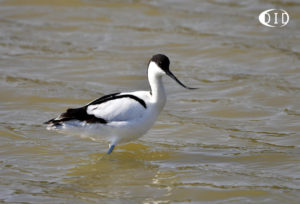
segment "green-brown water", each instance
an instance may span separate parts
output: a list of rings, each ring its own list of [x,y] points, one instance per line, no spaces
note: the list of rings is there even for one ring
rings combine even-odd
[[[60,0],[0,0],[0,195],[0,202],[5,203],[220,203],[299,203],[300,197],[300,49],[300,3],[295,0],[282,1],[270,0],[240,1],[198,0],[182,1],[152,1],[142,0],[132,1]],[[132,143],[118,147],[112,155],[99,162],[99,158],[107,151],[107,144],[47,131],[42,123],[70,107],[77,107],[105,94],[113,92],[148,88],[145,74],[148,59],[155,53],[163,53],[170,57],[172,70],[185,84],[201,88],[195,91],[186,91],[169,78],[164,79],[169,99],[157,123],[144,137]],[[290,13],[290,23],[282,28],[266,28],[258,22],[258,13],[271,8],[283,8]]]

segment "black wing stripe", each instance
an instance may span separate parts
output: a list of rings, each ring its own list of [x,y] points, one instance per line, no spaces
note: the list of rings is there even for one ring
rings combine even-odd
[[[114,93],[116,94],[112,94],[105,96],[104,96],[88,104],[87,106],[92,105],[98,105],[105,102],[116,99],[123,98],[130,98],[137,101],[138,102],[139,102],[146,110],[147,106],[144,100],[140,98],[139,98],[136,96],[128,94],[123,95],[119,95],[119,93]]]
[[[69,109],[64,113],[61,116],[62,119],[60,120],[65,120],[63,121],[75,119],[81,121],[85,121],[89,123],[102,123],[106,124],[108,122],[102,118],[98,118],[93,115],[91,115],[87,114],[87,106],[83,107],[74,109]]]
[[[89,105],[95,105],[100,104],[106,102],[110,100],[112,100],[119,94],[121,93],[114,93],[112,94],[106,95],[99,98],[93,101],[88,104],[87,103],[87,107]]]
[[[102,118],[98,118],[93,115],[89,115],[86,110],[87,106],[84,106],[84,107],[72,109],[68,109],[66,112],[61,114],[58,119],[52,119],[44,123],[46,124],[61,125],[62,123],[62,122],[74,120],[84,121],[88,123],[99,123],[106,124],[107,122],[106,120]]]
[[[139,98],[136,96],[128,94],[123,95],[117,96],[117,98],[126,98],[127,97],[137,101],[138,102],[139,102],[146,110],[147,106],[144,100],[140,98]]]

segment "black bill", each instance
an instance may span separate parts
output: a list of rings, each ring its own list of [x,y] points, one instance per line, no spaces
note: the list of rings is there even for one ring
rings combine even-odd
[[[189,87],[185,85],[180,81],[179,81],[175,75],[170,71],[169,70],[165,73],[173,79],[179,84],[183,87],[187,89],[194,90],[192,89],[197,89],[199,88],[195,88]]]

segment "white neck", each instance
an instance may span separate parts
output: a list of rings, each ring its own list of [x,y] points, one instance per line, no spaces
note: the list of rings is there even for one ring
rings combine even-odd
[[[151,92],[152,96],[151,97],[152,100],[151,101],[156,104],[162,109],[165,104],[166,100],[166,95],[162,80],[162,76],[166,74],[153,62],[150,62],[148,69],[148,80],[151,88]]]

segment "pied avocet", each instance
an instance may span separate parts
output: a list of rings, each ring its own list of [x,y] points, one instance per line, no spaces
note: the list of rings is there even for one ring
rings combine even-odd
[[[148,79],[151,89],[150,91],[140,91],[115,93],[103,96],[79,108],[73,108],[69,109],[56,118],[50,120],[44,123],[48,125],[46,129],[82,131],[89,134],[100,135],[110,143],[107,154],[111,153],[116,145],[120,143],[125,143],[138,138],[145,134],[153,125],[159,114],[163,108],[166,102],[166,95],[162,80],[162,76],[167,75],[169,76],[186,89],[196,89],[194,88],[188,87],[181,83],[169,69],[170,62],[167,56],[160,54],[156,54],[150,59],[148,66]]]

